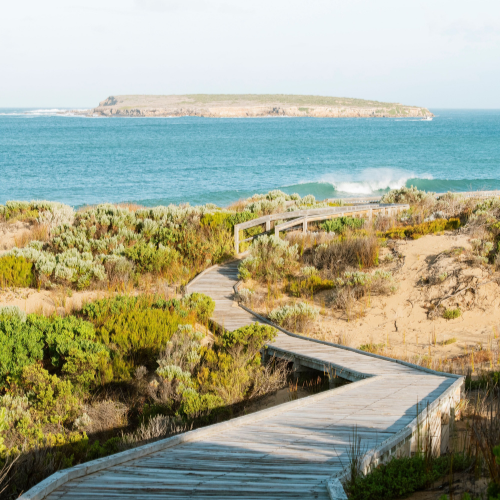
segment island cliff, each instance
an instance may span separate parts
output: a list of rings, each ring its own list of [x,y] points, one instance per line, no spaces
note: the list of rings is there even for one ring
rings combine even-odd
[[[147,95],[133,95],[111,96],[99,103],[98,107],[89,110],[84,113],[93,116],[166,117],[192,116],[207,117],[263,117],[276,116],[299,117],[393,117],[432,117],[433,115],[428,109],[415,106],[349,98],[293,95],[258,95],[254,94],[242,95],[220,95],[201,94],[197,95],[167,95],[163,96]]]

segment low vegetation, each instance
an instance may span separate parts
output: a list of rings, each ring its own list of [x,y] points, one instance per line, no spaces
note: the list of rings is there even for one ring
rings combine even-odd
[[[215,303],[202,294],[181,295],[185,284],[205,268],[233,257],[234,225],[263,215],[297,209],[328,207],[330,203],[273,190],[222,209],[213,205],[153,207],[102,205],[77,210],[51,202],[9,202],[0,207],[0,223],[31,223],[30,232],[0,258],[0,288],[44,288],[69,295],[77,291],[99,290],[100,297],[61,315],[28,314],[13,306],[0,308],[0,470],[4,469],[10,499],[56,470],[237,414],[237,405],[284,385],[286,369],[261,366],[260,349],[275,336],[275,329],[257,324],[231,332],[216,330],[210,322]],[[362,321],[376,296],[384,300],[398,291],[398,272],[405,260],[396,246],[426,235],[453,231],[470,236],[470,244],[442,251],[417,278],[429,320],[454,322],[474,307],[479,287],[497,282],[500,263],[500,203],[498,199],[478,200],[450,194],[439,197],[409,187],[387,193],[383,202],[410,204],[410,208],[396,217],[378,216],[370,222],[350,216],[309,224],[309,232],[283,232],[280,237],[265,234],[242,246],[250,251],[238,269],[242,281],[236,298],[283,328],[312,335],[325,317],[333,317],[341,324]],[[421,455],[384,465],[370,475],[350,482],[349,498],[396,498],[428,485],[450,467],[450,457],[433,460]],[[466,373],[470,368],[469,389],[489,390],[498,384],[495,368],[499,357],[488,344],[445,362],[432,357],[431,348],[459,343],[459,336],[429,340],[428,354],[404,358],[430,368]],[[492,468],[499,437],[475,440],[482,458],[459,455],[453,457],[455,470],[479,463]],[[389,338],[356,342],[367,352],[391,355]],[[406,344],[406,332],[383,310],[383,320],[391,324]],[[261,233],[263,226],[244,230],[239,240]],[[350,334],[336,330],[337,342],[348,346]],[[496,484],[495,468],[488,477]],[[478,370],[489,365],[489,375]]]
[[[209,265],[224,261],[233,255],[234,247],[233,241],[234,225],[266,214],[295,209],[328,207],[327,203],[317,202],[313,196],[288,195],[280,191],[272,191],[265,195],[256,195],[223,210],[212,204],[193,207],[189,205],[147,208],[129,205],[121,206],[106,204],[85,208],[76,212],[69,206],[51,202],[24,202],[10,201],[0,207],[0,222],[26,221],[33,224],[31,232],[23,236],[23,241],[7,253],[10,258],[0,262],[0,286],[28,286],[31,280],[40,287],[51,288],[63,286],[81,290],[88,289],[121,288],[141,285],[145,278],[150,277],[180,285],[184,284]],[[19,268],[19,262],[31,263],[33,276]],[[250,228],[247,233],[260,232],[261,228]]]
[[[275,336],[275,328],[255,324],[235,331],[215,333],[213,341],[206,342],[208,320],[214,309],[214,302],[204,295],[193,293],[180,298],[167,299],[154,295],[118,295],[88,303],[80,310],[65,317],[27,314],[12,306],[0,308],[0,468],[7,467],[7,496],[13,498],[56,470],[122,450],[151,440],[232,415],[234,404],[265,394],[286,384],[286,369],[261,366],[260,349]]]

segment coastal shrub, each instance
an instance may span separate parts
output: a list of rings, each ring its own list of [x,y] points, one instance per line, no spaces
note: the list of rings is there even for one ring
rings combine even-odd
[[[201,226],[208,226],[213,229],[218,228],[216,227],[224,226],[230,229],[230,220],[231,214],[227,212],[218,211],[214,212],[208,212],[204,214],[200,221]]]
[[[161,274],[168,270],[179,258],[178,252],[173,248],[159,244],[157,249],[154,244],[142,241],[137,243],[133,246],[125,250],[125,256],[134,262],[139,272],[146,273]]]
[[[178,315],[169,311],[148,308],[140,309],[126,309],[118,315],[111,316],[96,330],[103,344],[116,346],[120,355],[137,365],[142,364],[150,365],[152,361],[164,347],[179,325],[180,319]]]
[[[0,205],[0,218],[9,221],[18,220],[30,222],[37,222],[40,224],[46,225],[51,228],[64,224],[72,224],[74,217],[74,210],[70,207],[57,202],[41,201],[7,201],[5,205]]]
[[[209,296],[196,292],[185,295],[181,301],[182,305],[186,307],[189,311],[195,311],[198,319],[201,323],[206,324],[212,315],[214,311],[215,307],[215,303]]]
[[[62,204],[42,201],[24,202],[8,202],[0,207],[0,215],[3,219],[30,215],[34,222],[46,231],[33,241],[34,234],[18,243],[21,248],[15,248],[8,253],[17,257],[22,257],[32,264],[33,272],[39,285],[49,288],[57,284],[83,289],[95,286],[102,287],[102,282],[109,280],[113,285],[137,280],[141,274],[151,273],[182,284],[210,265],[230,258],[234,252],[233,234],[235,225],[277,210],[294,210],[301,207],[324,206],[311,196],[288,195],[280,191],[273,191],[267,194],[256,195],[235,205],[234,209],[221,209],[212,204],[194,207],[188,205],[178,206],[173,205],[136,209],[108,204],[84,208],[75,213],[72,208]],[[249,235],[258,234],[262,228],[257,227],[246,230]]]
[[[435,198],[435,193],[418,190],[415,186],[408,187],[404,186],[397,189],[392,190],[387,193],[381,198],[380,203],[385,204],[416,204],[424,202],[431,199],[434,200]]]
[[[95,383],[101,367],[107,364],[109,356],[107,347],[95,341],[95,332],[92,324],[72,316],[64,318],[56,316],[49,318],[40,315],[32,314],[27,316],[19,315],[4,316],[0,313],[0,387],[4,384],[7,376],[13,379],[19,378],[21,372],[25,366],[30,365],[37,361],[45,360],[46,365],[59,374],[63,374],[76,383],[84,385]]]
[[[262,199],[251,203],[245,208],[252,213],[262,215],[268,215],[274,213],[284,212],[286,208],[286,198],[282,196],[271,199]]]
[[[219,341],[226,351],[231,352],[232,349],[236,348],[246,355],[250,355],[250,360],[256,357],[265,343],[272,342],[275,338],[277,333],[275,328],[267,325],[261,325],[257,323],[252,324],[233,331],[229,331],[225,330],[220,337]]]
[[[338,217],[333,219],[327,220],[320,224],[320,228],[327,232],[342,233],[349,229],[353,230],[362,228],[365,223],[364,219],[349,217]]]
[[[244,288],[240,287],[237,292],[236,297],[239,302],[244,304],[248,304],[251,300],[252,296],[254,293],[254,291],[247,288]]]
[[[297,245],[290,245],[287,240],[283,240],[273,235],[264,235],[254,240],[250,249],[250,256],[243,260],[239,268],[239,274],[242,279],[254,278],[263,280],[267,282],[272,282],[285,277],[290,274],[298,268],[298,249]]]
[[[260,387],[263,368],[260,363],[260,352],[266,343],[272,340],[276,333],[275,329],[267,325],[261,325],[256,323],[230,332],[224,331],[221,337],[217,337],[212,348],[202,347],[200,366],[197,371],[196,378],[200,393],[210,393],[222,398],[225,404],[233,404],[257,393]],[[275,384],[283,386],[286,379],[277,379]]]
[[[55,375],[50,375],[48,371],[44,369],[38,364],[34,364],[29,366],[24,367],[22,373],[22,385],[30,396],[30,407],[35,417],[43,423],[62,424],[75,419],[78,413],[80,403],[73,393],[73,387],[70,381],[64,381],[60,379]]]
[[[454,218],[449,219],[437,219],[412,226],[408,226],[394,227],[387,231],[379,234],[380,237],[394,239],[400,239],[409,238],[416,239],[424,235],[431,234],[448,230],[455,230],[459,228],[461,224],[460,219]]]
[[[28,315],[17,306],[0,306],[0,320],[11,319],[11,318],[18,319],[21,323],[25,323]]]
[[[104,267],[101,263],[94,260],[92,253],[88,252],[80,253],[75,247],[58,254],[54,254],[41,249],[39,242],[31,242],[27,247],[20,249],[15,248],[10,251],[8,255],[25,258],[28,261],[32,262],[38,277],[42,281],[50,282],[50,278],[66,284],[74,284],[80,289],[86,288],[94,281],[102,281],[106,279],[106,275]]]
[[[19,257],[12,255],[8,255],[6,256],[0,257],[0,287],[31,287],[35,282],[35,278],[33,272],[33,264],[23,257]]]
[[[135,274],[136,268],[133,262],[124,257],[115,255],[112,255],[107,258],[103,259],[103,264],[110,283],[126,283],[133,279]]]
[[[86,305],[82,310],[82,315],[95,325],[97,337],[103,344],[112,348],[111,355],[113,362],[113,372],[115,377],[126,380],[130,378],[135,367],[142,365],[153,367],[160,353],[164,350],[174,334],[181,325],[192,325],[197,321],[204,322],[208,316],[212,314],[214,305],[212,300],[201,294],[193,294],[182,300],[173,299],[169,301],[152,296],[142,296],[136,297],[118,296],[108,299],[102,299]]]
[[[394,458],[387,463],[378,466],[365,476],[359,474],[347,481],[344,487],[350,499],[355,500],[388,500],[405,497],[416,491],[423,489],[438,479],[449,474],[452,466],[454,472],[458,472],[467,468],[472,463],[472,459],[462,454],[445,455],[435,458],[429,458],[422,453],[409,457]]]
[[[183,392],[181,406],[180,404],[179,412],[183,415],[189,418],[194,418],[211,413],[213,411],[225,405],[224,400],[220,396],[212,394],[200,394],[193,390],[188,390]]]
[[[191,270],[196,270],[203,269],[225,254],[226,250],[223,248],[228,241],[229,233],[225,228],[217,228],[213,229],[208,227],[201,229],[199,225],[185,223],[173,228],[167,227],[161,228],[155,239],[157,243],[174,248],[182,257],[183,264]]]
[[[88,385],[96,383],[99,379],[100,371],[109,363],[109,352],[107,348],[97,341],[94,326],[89,322],[73,316],[63,318],[56,316],[49,318],[36,315],[29,315],[28,323],[38,329],[42,334],[44,342],[45,357],[49,359],[52,366],[56,369],[58,373],[66,375],[69,380],[82,385]]]
[[[373,235],[359,235],[355,236],[350,235],[336,239],[305,252],[303,257],[304,263],[311,265],[320,270],[325,270],[332,276],[336,276],[341,272],[348,268],[369,268],[378,265],[379,245],[379,240]]]
[[[290,281],[289,286],[289,291],[293,296],[300,297],[304,297],[311,296],[320,291],[332,289],[335,285],[333,281],[326,279],[322,279],[319,275],[315,274],[304,278],[298,278]]]
[[[461,310],[458,308],[453,308],[451,309],[445,309],[443,313],[443,318],[448,319],[446,320],[455,319],[461,316]]]
[[[300,302],[290,305],[286,305],[273,309],[268,316],[270,320],[286,329],[293,330],[302,330],[307,324],[318,316],[319,310],[304,302]]]
[[[157,362],[159,366],[156,372],[164,377],[164,370],[166,366],[176,366],[182,371],[186,371],[191,372],[200,359],[201,340],[204,336],[201,332],[195,331],[193,327],[185,324],[180,326],[167,343],[165,348],[161,353]]]
[[[20,376],[24,367],[43,359],[44,351],[43,333],[34,325],[15,316],[7,317],[0,316],[0,389],[4,388],[8,377],[16,379]]]
[[[373,273],[369,273],[360,271],[350,272],[344,272],[342,276],[334,279],[334,283],[335,287],[332,293],[332,304],[334,308],[345,311],[349,316],[356,302],[363,297],[375,295],[387,295],[395,292],[396,288],[393,282],[392,273],[378,270]]]

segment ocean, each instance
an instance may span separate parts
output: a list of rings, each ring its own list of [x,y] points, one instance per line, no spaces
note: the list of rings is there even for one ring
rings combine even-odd
[[[59,201],[76,207],[87,204],[129,202],[150,206],[173,203],[203,204],[209,202],[224,206],[242,198],[276,189],[289,193],[312,194],[318,199],[381,194],[392,188],[414,185],[421,189],[438,192],[500,189],[500,110],[431,110],[436,116],[433,120],[369,118],[322,119],[318,118],[253,118],[216,119],[191,117],[175,118],[92,118],[56,115],[58,110],[0,109],[0,201],[42,199]]]

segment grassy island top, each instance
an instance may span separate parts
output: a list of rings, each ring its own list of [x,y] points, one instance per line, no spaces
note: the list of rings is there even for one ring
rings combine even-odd
[[[127,95],[111,96],[101,102],[100,106],[160,107],[201,106],[247,107],[276,105],[285,106],[296,106],[305,107],[312,106],[330,107],[385,108],[392,108],[396,106],[407,106],[397,103],[391,103],[353,98],[309,95],[269,94],[189,94],[187,95]]]
[[[111,96],[99,103],[99,107],[112,107],[116,109],[147,108],[159,108],[164,109],[184,107],[192,107],[196,108],[211,107],[253,108],[274,106],[289,107],[296,107],[303,109],[313,107],[343,109],[347,108],[366,109],[392,109],[403,108],[426,109],[416,106],[347,97],[336,97],[312,95],[274,94],[187,94],[185,95],[123,95]]]

